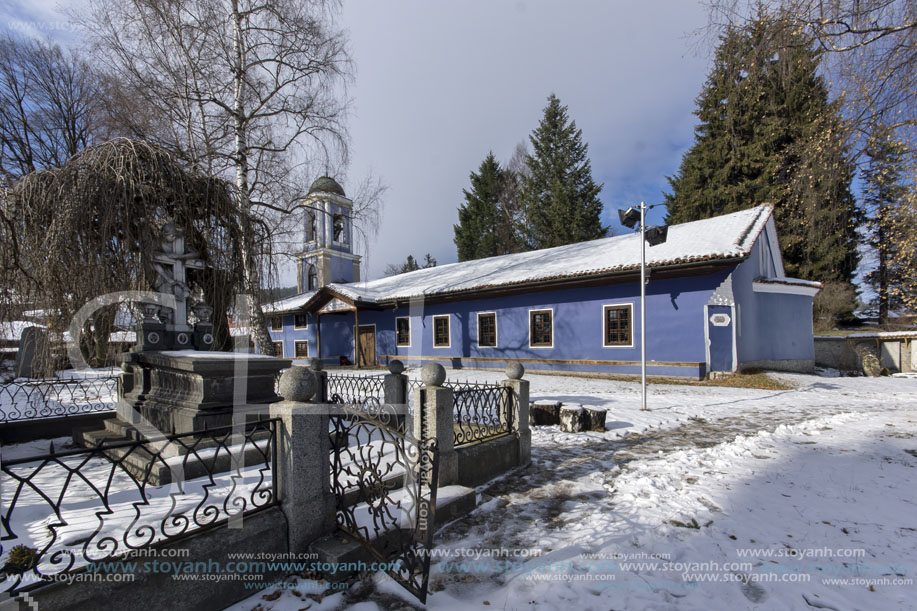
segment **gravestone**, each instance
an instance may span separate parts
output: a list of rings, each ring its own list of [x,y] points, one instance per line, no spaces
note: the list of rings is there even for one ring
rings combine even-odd
[[[258,412],[265,413],[267,405],[282,400],[275,392],[275,381],[280,371],[293,365],[290,360],[255,354],[213,351],[212,308],[201,301],[188,308],[191,292],[187,269],[200,269],[204,266],[196,252],[185,247],[183,234],[171,224],[163,228],[160,246],[153,258],[157,278],[156,291],[174,296],[174,308],[155,303],[140,303],[144,317],[138,325],[138,341],[133,351],[121,355],[122,367],[116,418],[107,420],[103,430],[74,432],[76,443],[88,446],[146,439],[151,433],[150,424],[158,435],[185,434],[236,424],[240,413],[255,419]],[[133,472],[143,474],[148,466],[140,452],[131,452],[122,457],[124,465]],[[189,453],[182,443],[172,443],[162,450],[164,457],[181,456]],[[164,484],[172,475],[161,469],[147,477],[156,485]],[[207,465],[194,464],[191,473],[206,473]],[[196,318],[192,328],[188,318],[189,308]]]
[[[50,358],[47,330],[42,327],[26,327],[21,334],[15,364],[15,378],[33,378],[41,375],[41,358]]]

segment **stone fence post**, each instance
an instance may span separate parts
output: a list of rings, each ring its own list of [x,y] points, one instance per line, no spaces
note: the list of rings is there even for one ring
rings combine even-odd
[[[414,436],[422,442],[435,437],[439,447],[439,464],[438,487],[455,484],[458,478],[458,461],[454,446],[453,390],[442,386],[447,374],[443,367],[436,363],[429,363],[423,366],[421,376],[425,386],[415,391],[415,408],[413,416],[413,426]]]
[[[289,552],[305,552],[311,542],[335,529],[336,502],[330,488],[330,462],[329,413],[325,404],[309,402],[315,393],[318,378],[315,371],[302,366],[294,366],[282,373],[278,392],[286,400],[270,405],[270,417],[279,419],[275,443],[277,460],[274,469],[281,506],[287,519]]]
[[[519,444],[518,466],[523,466],[530,463],[531,451],[531,434],[529,418],[530,405],[529,400],[529,381],[523,380],[524,368],[520,362],[510,362],[507,366],[505,372],[508,379],[502,381],[502,385],[507,388],[505,412],[510,418],[510,432],[517,436]]]
[[[385,405],[393,407],[396,411],[398,424],[408,433],[412,432],[412,421],[407,417],[408,411],[407,407],[408,399],[407,391],[408,385],[408,377],[402,373],[405,369],[402,361],[395,359],[388,364],[390,373],[383,377],[383,401]]]
[[[310,369],[315,380],[315,394],[313,399],[313,403],[324,404],[328,402],[327,393],[327,372],[323,371],[323,362],[317,358],[313,358],[310,362]]]

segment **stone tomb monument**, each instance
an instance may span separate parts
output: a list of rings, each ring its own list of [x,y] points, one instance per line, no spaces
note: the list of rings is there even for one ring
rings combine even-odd
[[[266,404],[282,400],[275,392],[275,379],[280,371],[291,366],[291,360],[253,354],[210,351],[213,345],[212,308],[201,301],[190,307],[197,320],[192,327],[188,320],[188,299],[191,294],[186,275],[187,268],[202,269],[203,265],[195,252],[186,250],[181,232],[171,225],[163,227],[161,247],[154,257],[158,280],[157,291],[175,296],[175,310],[152,303],[141,303],[144,316],[137,329],[137,344],[134,350],[121,355],[123,372],[119,388],[117,418],[106,420],[104,430],[74,431],[74,440],[85,446],[160,438],[164,435],[191,433],[241,423],[255,412],[266,413]],[[151,459],[136,451],[120,450],[121,455],[127,454],[125,466],[140,476],[148,470]],[[154,485],[167,483],[173,477],[162,460],[157,460],[149,477]],[[184,455],[188,451],[180,444],[172,443],[161,450],[164,458]],[[203,466],[191,464],[190,459],[185,461],[185,479],[203,474]],[[197,444],[197,450],[206,447],[207,441]],[[229,469],[228,455],[223,470]]]

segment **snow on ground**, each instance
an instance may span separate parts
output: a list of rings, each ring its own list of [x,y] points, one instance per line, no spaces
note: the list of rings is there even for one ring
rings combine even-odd
[[[480,505],[472,514],[439,530],[431,572],[430,609],[800,609],[917,609],[914,560],[917,547],[917,495],[913,494],[917,459],[917,378],[837,378],[780,374],[795,390],[780,391],[652,384],[648,412],[641,411],[638,383],[527,374],[534,399],[608,408],[606,433],[562,434],[556,426],[533,428],[532,465],[479,488]],[[388,577],[377,573],[372,583],[322,597],[314,595],[322,586],[293,576],[283,589],[257,594],[232,609],[376,609],[420,605]],[[495,382],[502,375],[484,372],[451,372],[455,376]],[[292,593],[312,592],[311,600]]]

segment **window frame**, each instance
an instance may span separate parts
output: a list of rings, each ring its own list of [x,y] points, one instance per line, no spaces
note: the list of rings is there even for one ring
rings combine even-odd
[[[477,342],[479,348],[494,348],[498,347],[498,332],[497,313],[494,311],[489,311],[485,312],[477,312]],[[482,316],[493,316],[493,344],[481,344],[481,320]]]
[[[283,331],[283,315],[272,315],[270,322],[270,331],[279,332]],[[279,325],[275,327],[275,321],[279,321]]]
[[[283,340],[278,341],[276,340],[271,342],[274,346],[275,353],[279,352],[278,356],[281,358],[285,358],[285,348]],[[278,350],[278,343],[279,345],[279,351]]]
[[[604,348],[633,348],[635,344],[634,339],[635,324],[634,323],[634,304],[629,302],[619,303],[604,304],[602,307],[602,344]],[[622,309],[625,308],[628,310],[629,336],[629,344],[620,344],[608,343],[608,319],[607,312],[611,309]]]
[[[293,358],[298,359],[305,359],[309,358],[308,340],[294,340]],[[305,356],[297,354],[299,346],[304,344],[306,348],[306,352]]]
[[[433,348],[451,348],[451,315],[446,314],[444,315],[435,315],[432,317],[433,321]],[[446,319],[447,340],[447,344],[437,344],[437,320],[441,319]]]
[[[554,308],[536,308],[529,310],[528,334],[529,336],[529,348],[535,349],[554,348],[554,333],[555,329],[554,320]],[[550,343],[533,343],[534,319],[534,315],[540,313],[549,313],[551,322],[550,339]]]
[[[308,313],[302,313],[300,314],[294,314],[294,329],[308,329]],[[297,317],[304,317],[305,324],[301,325],[297,324]]]
[[[396,347],[411,347],[411,320],[410,316],[405,316],[401,317],[395,317],[395,333]],[[407,321],[407,343],[400,343],[399,338],[398,321],[405,320]]]

